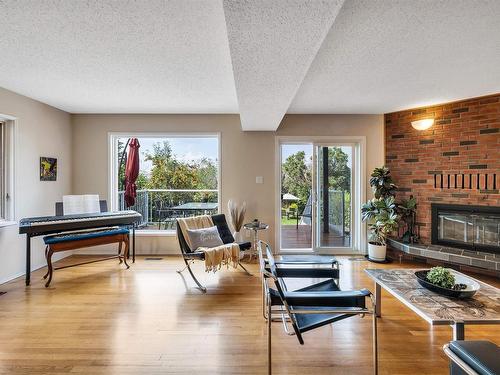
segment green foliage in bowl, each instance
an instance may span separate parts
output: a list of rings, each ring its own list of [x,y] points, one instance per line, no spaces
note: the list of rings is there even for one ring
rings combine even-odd
[[[455,278],[452,273],[448,270],[442,267],[432,267],[428,272],[426,277],[429,282],[433,284],[444,288],[453,289],[455,285]]]

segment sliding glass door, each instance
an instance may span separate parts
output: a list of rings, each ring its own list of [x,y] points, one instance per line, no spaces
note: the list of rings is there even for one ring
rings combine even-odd
[[[352,207],[353,165],[353,145],[340,145],[314,144],[314,169],[315,173],[313,198],[314,202],[314,229],[313,238],[315,251],[320,252],[341,248],[352,248]]]
[[[359,215],[355,214],[359,203],[360,182],[359,175],[359,144],[344,142],[338,143],[312,142],[279,142],[280,197],[279,206],[279,245],[282,252],[348,253],[359,248],[359,237],[356,237],[360,229]]]
[[[280,211],[280,229],[281,249],[306,252],[312,250],[312,190],[313,156],[313,145],[309,143],[280,144],[280,166],[281,174]]]

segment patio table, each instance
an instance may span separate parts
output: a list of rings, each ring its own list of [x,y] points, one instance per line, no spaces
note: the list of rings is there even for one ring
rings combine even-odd
[[[205,213],[211,212],[218,209],[218,203],[208,202],[189,202],[180,205],[169,208],[169,210],[187,212],[197,212],[199,211]]]

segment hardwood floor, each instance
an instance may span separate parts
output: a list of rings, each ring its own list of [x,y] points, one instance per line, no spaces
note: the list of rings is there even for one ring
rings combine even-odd
[[[184,279],[174,271],[181,266],[181,258],[165,257],[161,260],[150,260],[140,257],[127,271],[113,260],[55,272],[52,287],[45,289],[41,278],[45,269],[32,273],[32,287],[25,288],[22,278],[0,286],[0,290],[9,292],[0,297],[0,374],[266,374],[266,326],[261,314],[261,292],[256,263],[249,266],[256,276],[248,276],[239,270],[224,270],[215,274],[204,274],[201,262],[194,267],[208,287],[206,296],[193,287],[194,283],[186,274]],[[305,346],[299,345],[295,337],[285,336],[280,322],[273,325],[274,374],[371,374],[371,319],[355,317],[305,334]],[[432,327],[388,294],[383,294],[383,317],[379,321],[379,353],[381,374],[448,374],[448,362],[441,348],[451,337],[451,329],[447,327]],[[343,265],[341,279],[342,288],[367,287],[372,290],[373,285],[363,272],[364,268],[388,267],[340,256]],[[466,336],[470,339],[488,339],[500,343],[500,326],[467,327]],[[500,286],[498,280],[482,278],[486,282]],[[390,267],[411,267],[394,263]],[[73,257],[60,263],[76,261]]]
[[[282,225],[281,230],[281,243],[282,249],[312,249],[312,229],[310,225],[299,225],[298,227],[294,225]],[[347,236],[343,237],[333,231],[329,234],[321,233],[321,247],[350,247],[350,238]]]

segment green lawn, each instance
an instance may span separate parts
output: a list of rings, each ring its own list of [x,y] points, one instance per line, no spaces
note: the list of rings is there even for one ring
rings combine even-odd
[[[281,220],[281,224],[284,225],[295,225],[297,224],[297,220],[296,218],[292,218],[288,219],[286,217],[282,217]]]

